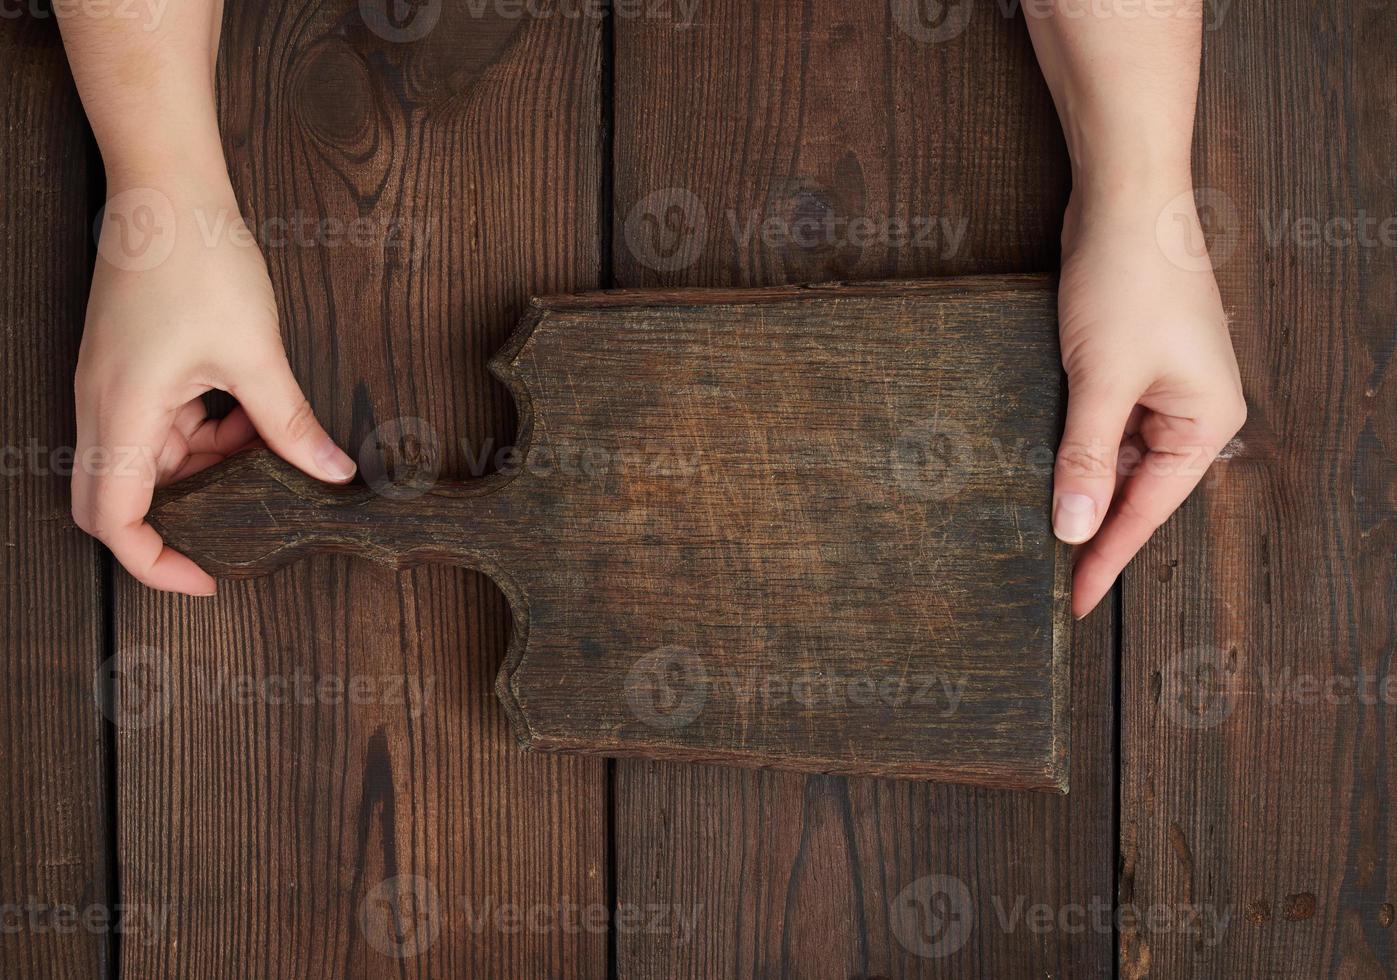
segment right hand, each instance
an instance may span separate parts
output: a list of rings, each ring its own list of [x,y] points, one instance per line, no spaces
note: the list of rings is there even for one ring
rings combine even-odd
[[[156,487],[192,474],[260,441],[313,478],[342,483],[352,479],[356,465],[325,433],[291,371],[281,340],[276,303],[261,252],[241,221],[231,189],[208,194],[112,186],[101,234],[76,377],[77,440],[72,483],[72,513],[79,527],[101,540],[136,579],[153,588],[194,595],[213,595],[215,581],[188,558],[168,548],[145,519]],[[208,419],[201,396],[214,388],[229,391],[241,404],[224,419]]]

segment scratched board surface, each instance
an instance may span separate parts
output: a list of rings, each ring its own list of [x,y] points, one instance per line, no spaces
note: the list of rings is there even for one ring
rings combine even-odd
[[[720,291],[550,300],[502,359],[504,371],[532,407],[531,457],[568,459],[570,446],[591,451],[592,468],[524,469],[509,491],[531,501],[517,546],[502,546],[497,561],[517,583],[528,631],[503,688],[535,745],[830,771],[864,771],[1056,788],[1066,781],[1064,552],[1047,527],[1048,471],[1024,449],[1054,442],[1061,424],[1053,290],[1046,280],[990,280],[757,292]]]

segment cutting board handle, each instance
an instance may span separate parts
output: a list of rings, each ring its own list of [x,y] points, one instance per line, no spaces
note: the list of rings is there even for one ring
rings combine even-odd
[[[510,478],[498,475],[464,483],[441,482],[419,491],[396,488],[388,495],[363,484],[336,486],[314,481],[266,449],[259,449],[236,456],[157,493],[147,518],[170,546],[185,554],[217,578],[247,578],[266,574],[312,553],[350,554],[398,568],[433,562],[457,564],[497,574],[518,524]]]

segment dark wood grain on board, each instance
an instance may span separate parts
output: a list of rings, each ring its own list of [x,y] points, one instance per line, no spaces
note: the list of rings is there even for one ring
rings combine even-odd
[[[514,612],[514,637],[496,687],[523,743],[540,749],[1063,790],[1067,789],[1068,554],[1049,528],[1051,456],[1014,452],[1016,444],[1051,445],[1061,430],[1063,405],[1054,283],[1047,277],[966,277],[861,285],[595,294],[538,300],[492,366],[522,406],[517,460],[486,481],[424,483],[419,490],[322,487],[263,450],[165,490],[150,517],[167,541],[220,577],[261,575],[320,550],[358,554],[398,568],[440,560],[483,570],[505,591]]]
[[[0,255],[5,255],[6,283],[0,290],[0,455],[0,521],[5,549],[0,557],[0,627],[5,679],[0,711],[0,976],[89,979],[105,970],[111,936],[105,845],[106,783],[98,676],[102,661],[102,593],[99,549],[70,523],[67,484],[74,428],[71,383],[82,328],[91,246],[88,204],[89,156],[86,129],[51,13],[24,7],[0,17],[0,60],[6,73],[6,124],[0,130],[0,169],[5,182],[0,198]]]
[[[1206,36],[1195,170],[1223,298],[1230,316],[1251,415],[1233,457],[1143,551],[1124,579],[1122,899],[1140,909],[1163,908],[1173,915],[1124,930],[1122,976],[1390,977],[1396,968],[1397,772],[1390,755],[1397,723],[1393,657],[1397,602],[1397,260],[1390,228],[1397,211],[1397,70],[1391,57],[1397,6],[1352,0],[1317,8],[1288,0],[1262,8],[1237,3]]]
[[[116,644],[122,656],[143,658],[160,682],[162,710],[117,737],[123,896],[170,909],[165,942],[122,944],[124,977],[595,977],[605,972],[605,769],[599,760],[520,754],[492,691],[511,620],[505,600],[483,576],[445,567],[402,572],[334,556],[318,558],[260,581],[225,585],[212,601],[154,595],[122,577],[116,599]],[[485,373],[486,358],[503,343],[531,294],[592,288],[598,280],[600,29],[596,19],[472,15],[471,5],[277,2],[228,5],[218,79],[225,146],[242,207],[267,257],[293,366],[321,420],[372,476],[392,481],[411,463],[465,477],[515,431],[509,393]]]
[[[949,5],[959,20],[928,20],[918,4],[758,3],[727,1],[698,5],[692,27],[652,17],[616,20],[615,264],[619,285],[759,285],[827,279],[1053,270],[1069,171],[1057,123],[1022,24],[990,4]],[[618,974],[623,977],[1110,976],[1115,952],[1111,930],[1031,928],[1022,915],[1038,906],[1111,906],[1114,880],[1111,611],[1109,605],[1075,629],[1071,787],[1067,797],[898,781],[798,775],[647,762],[616,763],[616,892],[620,907],[657,906],[693,918],[693,927],[617,935]]]

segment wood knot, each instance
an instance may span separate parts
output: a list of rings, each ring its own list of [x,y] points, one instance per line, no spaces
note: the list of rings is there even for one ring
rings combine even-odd
[[[338,40],[326,40],[307,51],[300,61],[293,85],[294,103],[298,120],[318,140],[352,156],[373,145],[377,119],[376,85],[369,67],[358,54]]]
[[[1286,896],[1283,907],[1283,918],[1287,921],[1300,921],[1309,919],[1315,914],[1316,906],[1316,898],[1314,894],[1306,892]]]
[[[1269,903],[1264,899],[1257,898],[1250,901],[1245,905],[1244,915],[1247,920],[1255,924],[1261,924],[1270,920],[1272,912]]]

